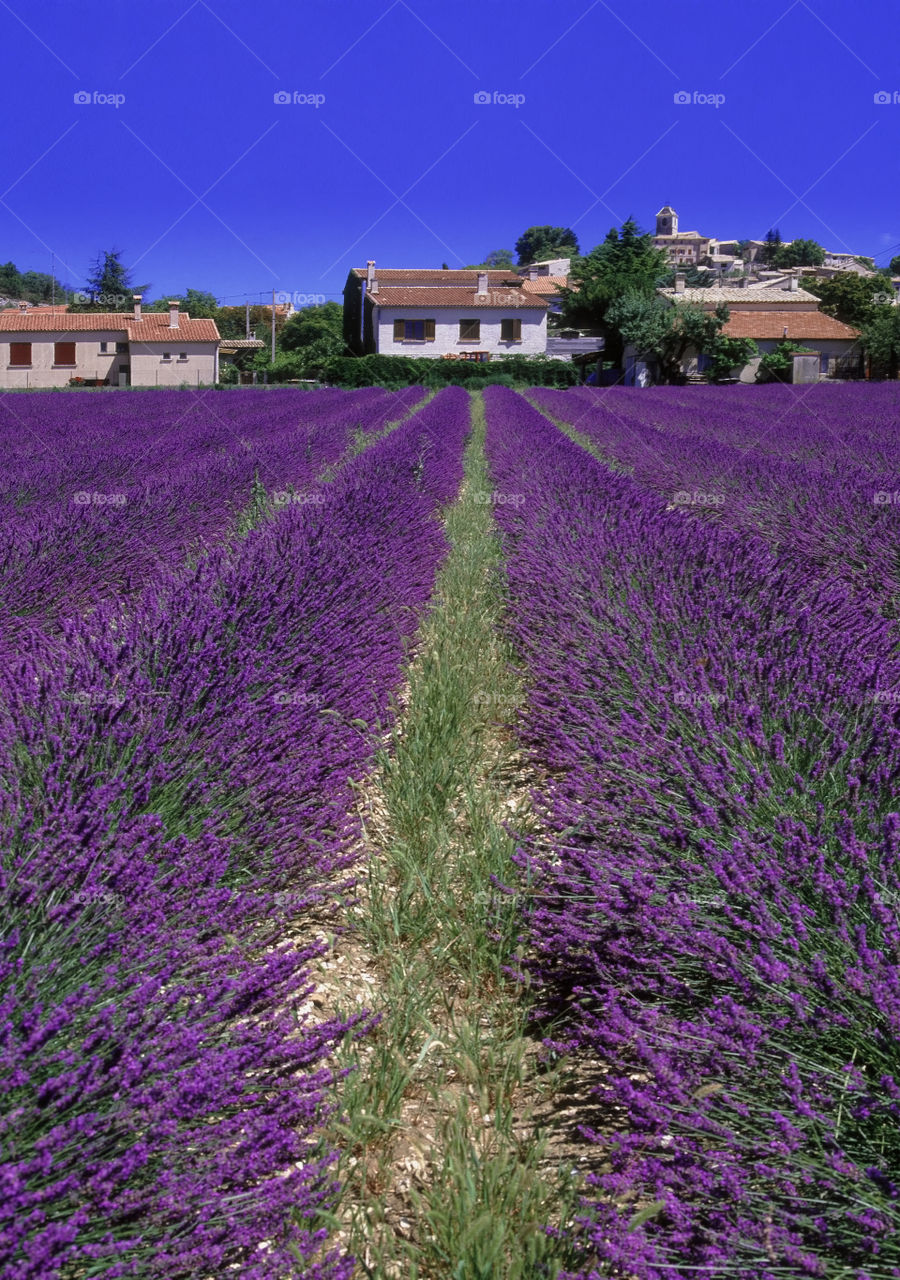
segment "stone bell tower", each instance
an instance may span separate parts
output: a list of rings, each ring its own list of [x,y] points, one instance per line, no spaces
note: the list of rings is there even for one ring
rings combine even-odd
[[[678,215],[672,207],[667,204],[656,214],[656,236],[677,235],[678,231]]]

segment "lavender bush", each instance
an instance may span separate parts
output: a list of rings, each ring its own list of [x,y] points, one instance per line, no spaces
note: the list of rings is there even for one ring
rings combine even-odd
[[[320,949],[311,923],[352,887],[353,781],[365,772],[403,670],[405,649],[447,546],[436,513],[457,491],[469,417],[466,393],[451,388],[317,489],[319,502],[289,503],[241,540],[214,548],[188,572],[159,568],[142,591],[63,620],[59,634],[28,633],[0,678],[0,892],[4,906],[0,947],[0,1273],[11,1280],[66,1280],[88,1276],[217,1277],[344,1279],[353,1265],[329,1246],[321,1215],[333,1200],[332,1154],[321,1135],[331,1107],[329,1054],[339,1038],[365,1030],[365,1015],[316,1022],[309,1006],[308,962]]]
[[[534,759],[549,775],[539,800],[548,835],[520,852],[532,904],[524,924],[525,959],[554,1048],[596,1062],[598,1079],[585,1132],[598,1154],[575,1234],[585,1252],[583,1275],[609,1274],[653,1280],[672,1275],[881,1277],[900,1276],[900,821],[896,801],[900,763],[900,675],[895,628],[864,596],[821,573],[821,566],[746,529],[738,535],[721,521],[686,519],[650,489],[597,463],[513,392],[487,389],[489,456],[497,493],[518,498],[495,505],[507,555],[510,627],[533,683],[523,730]],[[604,438],[622,449],[627,438],[604,420]]]
[[[372,389],[357,391],[243,391],[226,394],[176,392],[6,397],[0,408],[0,435],[5,461],[0,483],[0,646],[28,629],[43,628],[94,604],[101,594],[126,595],[214,543],[264,498],[284,499],[304,491],[322,469],[342,456],[356,430],[367,434],[404,415],[424,394],[418,387],[401,394]]]

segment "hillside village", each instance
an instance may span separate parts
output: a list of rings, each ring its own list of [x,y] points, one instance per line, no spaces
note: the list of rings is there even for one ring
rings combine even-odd
[[[577,298],[580,278],[569,255],[500,268],[383,268],[373,260],[350,271],[343,291],[343,343],[352,356],[405,356],[484,364],[513,356],[570,364],[580,381],[644,385],[661,380],[708,381],[716,362],[701,339],[686,337],[667,370],[633,338],[610,360],[606,326],[578,324],[567,314],[566,299]],[[840,277],[877,278],[895,306],[900,298],[900,279],[877,272],[871,259],[829,250],[807,253],[812,241],[782,242],[776,232],[764,240],[723,239],[680,229],[678,212],[667,203],[656,214],[654,234],[645,237],[668,263],[672,282],[655,289],[660,304],[705,314],[708,331],[732,342],[735,365],[716,381],[758,381],[761,365],[778,350],[786,353],[789,380],[806,382],[829,378],[866,376],[866,362],[859,328],[821,310],[815,284]],[[269,372],[262,363],[267,344],[251,331],[248,306],[246,336],[224,338],[212,317],[191,317],[173,299],[165,310],[144,308],[137,293],[129,310],[102,311],[0,298],[0,388],[23,389],[74,386],[201,386],[227,381],[268,381]],[[266,310],[278,329],[298,314],[290,303],[275,304]]]

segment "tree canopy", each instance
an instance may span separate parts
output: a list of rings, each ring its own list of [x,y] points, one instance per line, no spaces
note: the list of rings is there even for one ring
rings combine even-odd
[[[515,250],[518,255],[518,265],[523,266],[533,262],[559,257],[576,257],[579,252],[578,236],[571,229],[552,225],[540,225],[527,228],[517,240],[515,244]]]
[[[607,332],[607,359],[618,360],[621,356],[621,336],[609,321],[608,312],[614,302],[628,293],[650,298],[665,280],[670,269],[665,252],[655,247],[650,233],[642,233],[634,219],[628,218],[619,230],[611,228],[605,239],[588,254],[575,260],[570,271],[570,287],[561,287],[559,291],[564,322],[576,328],[592,328]]]
[[[121,251],[115,249],[101,250],[91,267],[84,291],[88,296],[87,302],[80,298],[75,309],[96,309],[104,311],[132,310],[134,294],[144,294],[149,288],[149,284],[134,284],[130,271],[123,264]]]
[[[847,270],[828,280],[802,276],[803,287],[819,297],[819,310],[847,324],[857,327],[865,325],[873,318],[877,308],[890,300],[890,291],[886,287],[884,278],[880,276],[861,276]]]
[[[11,300],[28,302],[36,304],[51,302],[54,298],[61,303],[65,303],[72,288],[59,282],[53,275],[30,270],[21,273],[12,261],[0,265],[0,296]]]
[[[494,270],[513,269],[515,265],[513,251],[509,249],[495,249],[487,254],[483,262],[469,265],[466,269],[487,269]]]
[[[892,305],[881,305],[876,307],[862,327],[862,345],[870,363],[872,377],[896,379],[900,370],[900,308]]]
[[[672,304],[661,298],[630,292],[617,299],[608,309],[607,321],[621,336],[624,343],[633,345],[638,355],[656,365],[661,380],[667,383],[676,383],[683,380],[682,366],[684,358],[691,349],[704,354],[711,352],[729,316],[727,308],[722,304],[712,312],[687,304]]]
[[[821,244],[811,239],[796,239],[787,245],[781,245],[775,256],[774,265],[778,267],[788,268],[798,266],[817,266],[823,264],[825,257],[825,252]]]

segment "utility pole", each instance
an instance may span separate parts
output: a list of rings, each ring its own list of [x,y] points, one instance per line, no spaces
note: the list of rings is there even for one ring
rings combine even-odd
[[[273,288],[272,293],[272,320],[271,343],[271,360],[274,365],[276,350],[275,325],[275,302],[276,292]]]
[[[250,304],[248,299],[245,305],[245,335],[246,339],[250,340]]]

